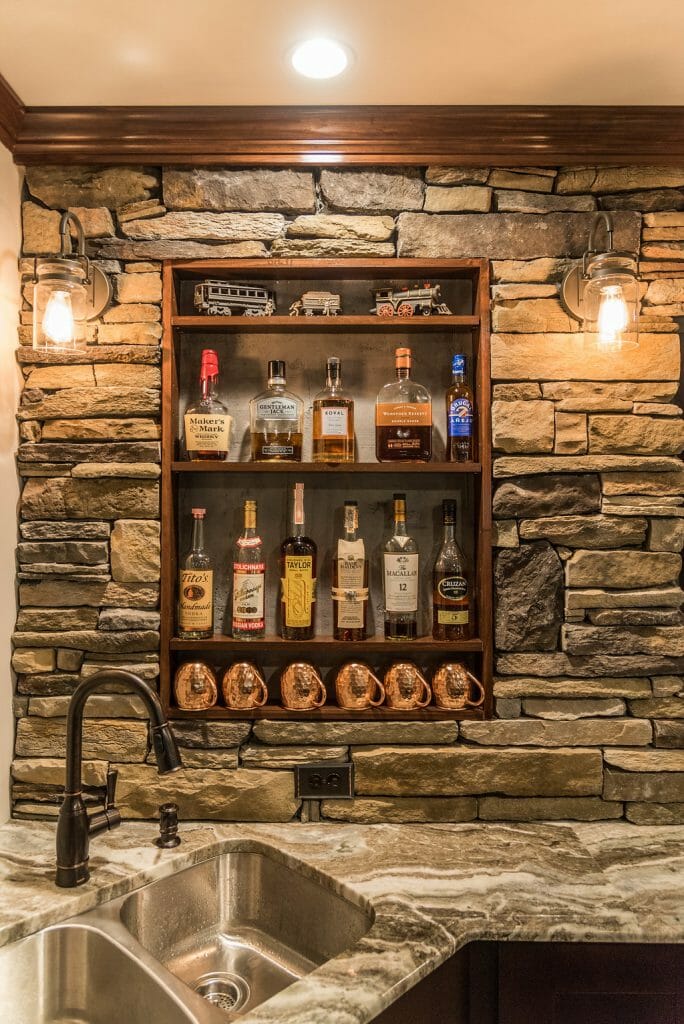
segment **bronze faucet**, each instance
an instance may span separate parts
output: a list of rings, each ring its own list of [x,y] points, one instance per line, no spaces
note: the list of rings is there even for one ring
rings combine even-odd
[[[74,887],[86,882],[90,876],[88,865],[89,837],[116,828],[121,822],[121,814],[114,805],[117,774],[116,770],[108,770],[104,808],[88,816],[82,795],[82,734],[84,705],[91,694],[106,685],[114,683],[134,689],[142,698],[150,715],[152,741],[159,773],[164,774],[178,770],[183,765],[171,728],[165,717],[157,695],[149,685],[136,675],[123,670],[105,669],[82,681],[74,690],[67,713],[66,758],[66,783],[64,799],[59,812],[56,843],[57,856],[56,885],[62,887]]]

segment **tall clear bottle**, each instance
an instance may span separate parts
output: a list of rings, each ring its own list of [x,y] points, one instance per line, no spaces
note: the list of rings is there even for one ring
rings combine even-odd
[[[432,407],[430,391],[425,387],[411,379],[412,358],[410,348],[396,348],[395,357],[395,380],[384,385],[378,393],[376,403],[376,457],[379,462],[429,462],[432,454]]]
[[[250,413],[251,457],[253,461],[300,462],[302,458],[303,418],[303,403],[300,397],[286,390],[286,363],[281,360],[271,360],[268,364],[268,385],[266,390],[250,401]]]
[[[435,640],[451,642],[470,638],[472,634],[470,581],[464,557],[456,540],[455,533],[457,510],[456,500],[445,499],[442,504],[443,540],[433,568],[433,624],[432,635]]]
[[[384,626],[385,638],[389,640],[414,640],[417,636],[419,597],[419,552],[416,540],[408,535],[406,525],[406,495],[398,493],[393,495],[393,521],[392,534],[384,545],[383,566],[385,619]]]
[[[281,543],[280,556],[281,588],[281,637],[290,640],[311,640],[315,634],[317,547],[314,541],[305,534],[304,499],[304,483],[297,483],[294,488],[291,534]]]
[[[313,404],[313,439],[312,458],[314,462],[339,463],[350,463],[354,461],[354,402],[342,388],[340,359],[334,356],[328,358],[326,366],[326,387],[315,396]]]
[[[257,532],[257,501],[247,499],[244,504],[244,524],[243,531],[236,541],[233,550],[232,609],[232,635],[234,639],[250,640],[263,638],[265,634],[265,564],[262,540]]]
[[[212,562],[204,547],[204,520],[207,509],[199,508],[192,508],[193,524],[191,549],[183,559],[179,574],[178,634],[181,639],[207,639],[213,635],[213,569]]]
[[[344,502],[344,536],[338,539],[336,555],[333,566],[333,635],[335,640],[348,641],[358,641],[366,639],[367,634],[368,584],[368,561],[366,557],[364,540],[358,536],[358,503],[350,500]]]
[[[204,349],[201,358],[198,400],[187,408],[184,417],[184,440],[188,458],[193,461],[203,461],[226,460],[229,452],[232,420],[225,405],[217,398],[219,374],[218,354],[212,349]]]
[[[452,383],[446,394],[447,441],[446,458],[448,462],[460,462],[473,461],[475,457],[474,440],[475,406],[473,391],[468,383],[466,373],[466,357],[461,354],[455,354],[452,359]]]

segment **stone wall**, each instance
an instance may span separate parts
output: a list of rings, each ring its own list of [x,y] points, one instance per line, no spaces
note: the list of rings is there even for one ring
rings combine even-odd
[[[672,822],[684,818],[684,638],[679,581],[684,524],[684,475],[678,455],[684,444],[681,410],[674,404],[680,372],[678,317],[684,316],[684,168],[446,168],[401,171],[33,168],[27,172],[23,245],[26,256],[57,250],[59,211],[71,207],[82,218],[92,253],[114,278],[115,303],[92,330],[89,358],[37,358],[30,347],[30,308],[21,313],[19,359],[26,380],[20,406],[21,542],[18,549],[20,606],[15,641],[17,737],[12,780],[16,816],[55,815],[62,781],[66,706],[75,682],[104,665],[123,665],[154,681],[158,673],[160,260],[165,257],[342,256],[488,257],[492,262],[493,420],[495,459],[496,721],[479,723],[403,723],[191,722],[178,725],[187,770],[168,783],[149,765],[147,730],[139,703],[127,694],[102,695],[89,701],[85,745],[87,781],[101,783],[109,759],[120,771],[120,803],[125,816],[152,816],[162,799],[177,798],[184,817],[281,821],[298,815],[291,769],[299,761],[352,757],[356,766],[356,800],[323,802],[324,819],[378,821],[626,817],[635,822]],[[617,248],[641,249],[644,306],[639,351],[611,358],[584,353],[578,327],[558,303],[558,284],[571,259],[581,256],[596,209],[615,211]]]

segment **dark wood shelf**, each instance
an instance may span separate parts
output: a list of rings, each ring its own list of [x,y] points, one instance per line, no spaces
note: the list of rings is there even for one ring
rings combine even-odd
[[[351,658],[362,657],[366,654],[385,654],[411,652],[415,654],[441,654],[479,652],[483,651],[483,641],[478,638],[453,642],[436,641],[429,637],[422,637],[415,640],[399,641],[390,641],[379,636],[356,642],[336,641],[330,636],[319,636],[309,640],[295,641],[283,639],[277,635],[258,640],[236,640],[226,635],[216,634],[211,638],[200,640],[185,640],[174,637],[170,641],[170,650],[191,652],[202,651],[239,652],[246,655],[250,652],[301,652],[309,649],[316,657],[326,650],[336,655],[345,654]]]
[[[481,708],[472,708],[460,710],[448,710],[430,706],[426,708],[407,711],[381,707],[358,711],[344,709],[332,704],[310,710],[288,710],[277,704],[268,704],[262,707],[246,710],[234,710],[219,706],[200,711],[189,711],[170,706],[169,715],[172,720],[258,720],[262,719],[300,721],[378,721],[382,722],[409,721],[484,720],[484,713]]]
[[[269,331],[284,332],[314,331],[319,332],[358,330],[380,332],[428,331],[475,330],[480,326],[480,316],[437,315],[433,316],[393,317],[384,318],[373,315],[353,316],[349,315],[308,317],[304,316],[223,316],[192,315],[188,316],[173,316],[170,321],[173,328],[209,333],[232,331],[265,333]]]
[[[479,462],[452,463],[448,462],[416,463],[347,463],[331,464],[303,462],[299,463],[253,462],[208,462],[173,461],[171,468],[173,473],[255,473],[332,474],[381,473],[422,474],[480,474],[482,468]]]

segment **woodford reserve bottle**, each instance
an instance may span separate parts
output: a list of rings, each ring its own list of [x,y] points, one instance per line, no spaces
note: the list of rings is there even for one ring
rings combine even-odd
[[[300,462],[302,458],[303,414],[303,402],[299,397],[286,390],[285,361],[273,360],[268,362],[268,385],[266,390],[250,401],[250,413],[251,455],[253,461]]]
[[[474,401],[473,392],[466,380],[466,360],[464,355],[455,354],[452,359],[452,373],[453,381],[446,394],[447,442],[446,459],[450,462],[465,462],[474,460]]]
[[[297,483],[294,488],[292,524],[292,533],[281,543],[280,556],[281,588],[281,637],[290,640],[307,640],[313,638],[315,631],[317,547],[313,540],[304,534],[304,483]]]
[[[392,535],[384,545],[383,566],[385,618],[384,626],[385,638],[391,640],[412,640],[417,638],[419,563],[419,556],[417,542],[406,533],[406,498],[404,494],[394,494],[393,499],[394,509]]]
[[[354,401],[342,390],[341,375],[341,360],[335,356],[327,359],[326,374],[326,387],[316,395],[313,404],[313,439],[312,458],[314,462],[341,463],[350,463],[354,461]]]
[[[264,610],[265,588],[265,566],[262,541],[257,532],[257,503],[253,500],[246,500],[244,504],[244,528],[242,534],[236,540],[233,551],[232,622],[232,635],[234,639],[250,640],[263,638],[265,634],[265,614]]]
[[[188,458],[193,461],[226,460],[229,452],[232,420],[225,405],[217,399],[219,368],[217,353],[213,350],[206,349],[202,351],[200,374],[200,395],[198,401],[187,408],[184,417],[184,439]]]
[[[333,635],[335,640],[348,641],[357,641],[366,639],[367,632],[368,584],[368,561],[365,554],[365,547],[363,539],[358,537],[358,505],[356,501],[344,501],[344,536],[338,540],[336,557],[334,558],[332,595],[333,601]]]
[[[204,548],[204,531],[203,527],[206,510],[202,508],[192,508],[193,526],[191,549],[183,560],[179,575],[178,634],[181,639],[205,639],[213,636],[213,569],[211,560]]]
[[[376,457],[379,462],[430,462],[432,450],[432,407],[430,394],[427,388],[411,380],[411,349],[398,347],[395,354],[396,380],[385,385],[378,394],[376,402]]]
[[[470,598],[470,584],[464,558],[455,537],[456,513],[457,506],[454,500],[445,499],[442,504],[443,540],[433,568],[433,639],[441,641],[455,641],[471,638]]]

